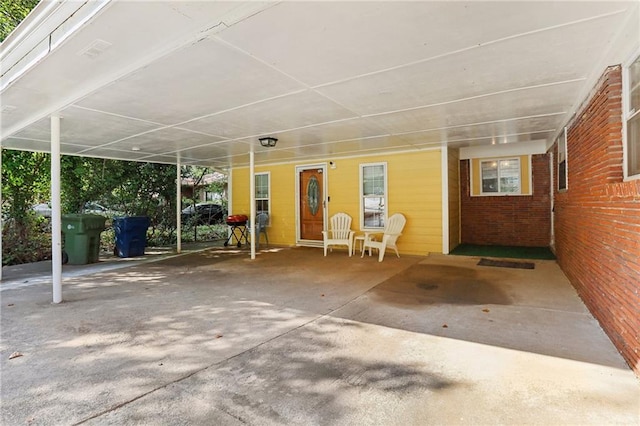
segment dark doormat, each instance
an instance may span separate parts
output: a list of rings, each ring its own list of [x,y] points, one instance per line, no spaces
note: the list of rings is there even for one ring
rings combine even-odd
[[[528,259],[553,260],[556,258],[549,247],[533,247],[503,246],[478,245],[462,243],[453,249],[449,254],[454,255],[473,256],[484,257],[509,258]]]
[[[482,258],[477,265],[480,266],[485,266],[502,267],[509,268],[530,269],[534,269],[536,264],[529,262],[519,262],[498,260]]]

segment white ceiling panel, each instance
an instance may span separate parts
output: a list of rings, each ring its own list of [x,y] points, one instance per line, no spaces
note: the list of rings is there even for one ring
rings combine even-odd
[[[260,165],[278,163],[283,163],[295,161],[295,157],[293,157],[291,153],[284,150],[272,150],[269,152],[256,152],[254,159],[254,165]],[[236,167],[248,167],[250,162],[248,153],[241,154],[235,155],[222,159],[217,159],[216,164],[222,169],[226,169],[232,164]],[[207,160],[202,164],[210,164]]]
[[[66,154],[75,155],[79,155],[83,152],[89,147],[82,145],[69,144],[65,143],[61,145],[61,151],[65,153]]]
[[[176,124],[199,117],[302,89],[303,86],[273,69],[244,54],[212,40],[205,38],[170,54],[155,63],[119,80],[79,102],[81,106],[126,116],[167,124]]]
[[[465,142],[476,140],[488,141],[488,144],[504,143],[507,137],[511,140],[515,138],[521,141],[527,138],[526,140],[533,140],[544,139],[540,134],[542,130],[545,135],[552,135],[559,130],[555,126],[560,114],[547,116],[504,121],[498,121],[490,123],[466,126],[455,126],[420,132],[413,132],[397,135],[400,139],[410,143],[437,142],[445,142],[449,144]],[[531,138],[531,135],[535,133],[535,137]]]
[[[246,155],[251,149],[250,144],[246,141],[228,141],[230,142],[225,142],[214,144],[183,149],[180,152],[181,156],[193,159],[205,159],[226,158],[235,155]]]
[[[26,139],[11,137],[6,139],[2,143],[2,148],[21,150],[32,151],[48,151],[50,147],[49,143],[43,141]]]
[[[620,14],[607,17],[526,35],[421,63],[323,87],[317,90],[362,115],[409,108],[434,104],[499,92],[587,78],[591,57],[587,54],[591,49],[603,49],[622,19]],[[520,51],[528,52],[518,61],[505,60]],[[564,38],[564,31],[572,31],[576,37]]]
[[[301,147],[315,144],[347,140],[367,138],[386,134],[386,130],[376,124],[375,119],[358,118],[322,124],[278,133],[280,140],[291,147],[297,146]]]
[[[132,134],[136,134],[148,131],[158,126],[145,122],[79,108],[71,107],[61,113],[61,141],[73,144],[91,146],[97,146],[109,143],[119,139],[127,137]],[[17,133],[16,136],[50,141],[50,118],[40,120],[29,127]]]
[[[264,102],[257,103],[186,123],[179,127],[223,136],[229,138],[241,138],[252,136],[268,135],[289,129],[356,117],[353,113],[343,107],[312,91],[308,90]]]
[[[2,110],[0,122],[0,134],[10,136],[10,130],[17,127],[18,130],[22,129],[28,125],[31,125],[36,119],[27,120],[27,117],[35,117],[39,118],[46,115],[44,104],[48,101],[47,95],[32,89],[22,86],[18,87],[13,87],[9,90],[1,93],[0,98],[0,103]]]
[[[307,152],[311,157],[354,155],[358,152],[365,154],[382,150],[391,151],[401,150],[411,148],[410,144],[397,138],[388,136],[379,136],[362,139],[358,139],[319,143],[302,146],[294,150],[296,156],[301,157]]]
[[[154,163],[173,164],[177,164],[177,155],[151,155],[147,156],[140,157],[140,161],[150,162]],[[188,159],[181,159],[182,164],[186,164],[192,160]]]
[[[50,127],[50,118],[45,118],[38,121],[32,125],[23,129],[15,134],[16,137],[28,139],[33,139],[40,140],[48,144],[50,143],[51,132]]]
[[[67,142],[95,146],[105,144],[136,134],[148,131],[157,127],[157,125],[142,121],[84,109],[75,107],[71,107],[61,112],[61,140]]]
[[[88,151],[80,151],[79,155],[102,158],[107,158],[120,160],[135,161],[139,161],[143,158],[149,156],[149,154],[144,152],[138,151],[131,151],[121,150],[106,148],[93,148]]]
[[[8,149],[22,150],[26,151],[49,152],[50,150],[50,142],[48,141],[37,140],[14,137],[10,137],[3,141],[2,147]],[[76,154],[87,148],[85,146],[63,143],[61,145],[61,149],[64,153],[71,155]]]
[[[393,133],[400,133],[441,128],[455,126],[479,124],[501,120],[508,122],[515,119],[527,118],[552,114],[567,113],[569,106],[569,100],[573,98],[579,87],[578,83],[549,87],[549,86],[518,92],[510,92],[479,98],[411,110],[375,116],[378,122]]]
[[[134,147],[144,152],[158,154],[174,152],[184,148],[219,142],[223,139],[217,137],[174,128],[166,128],[141,134],[108,145],[108,149],[115,149],[126,150]]]

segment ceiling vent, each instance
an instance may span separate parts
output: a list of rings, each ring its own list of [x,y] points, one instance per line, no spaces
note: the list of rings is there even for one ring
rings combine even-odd
[[[79,56],[85,56],[93,59],[102,54],[107,49],[113,45],[105,40],[96,39],[87,47],[79,52],[78,53]]]

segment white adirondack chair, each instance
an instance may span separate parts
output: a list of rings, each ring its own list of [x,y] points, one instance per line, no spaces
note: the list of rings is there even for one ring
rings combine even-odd
[[[348,253],[350,257],[352,255],[353,239],[355,232],[350,229],[351,227],[352,218],[346,213],[337,213],[330,218],[330,230],[322,231],[324,246],[324,256],[327,256],[327,248],[334,246],[338,246],[342,245],[348,247]]]
[[[395,250],[397,256],[400,257],[398,251],[396,243],[397,239],[402,235],[402,231],[406,223],[406,219],[404,215],[397,213],[389,218],[383,233],[378,233],[366,232],[364,238],[364,243],[361,257],[364,257],[365,250],[369,248],[369,256],[371,256],[372,249],[379,249],[378,261],[382,262],[387,247]],[[381,234],[381,239],[377,239]]]

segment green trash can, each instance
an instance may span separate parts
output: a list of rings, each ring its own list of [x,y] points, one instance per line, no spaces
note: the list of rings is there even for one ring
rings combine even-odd
[[[98,262],[100,247],[100,233],[104,230],[106,218],[100,215],[88,214],[68,214],[62,216],[62,229],[65,236],[65,250],[69,259],[68,263],[78,265]]]

